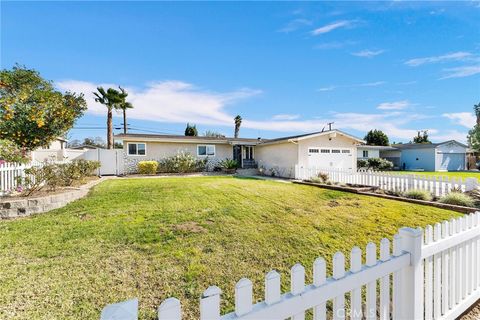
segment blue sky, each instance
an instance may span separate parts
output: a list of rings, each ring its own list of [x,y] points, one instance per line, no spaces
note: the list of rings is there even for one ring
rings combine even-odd
[[[243,137],[274,137],[320,130],[329,122],[335,122],[334,127],[362,137],[370,129],[383,129],[393,141],[409,141],[418,129],[428,129],[434,141],[456,139],[464,142],[467,131],[476,122],[471,107],[480,101],[480,3],[475,1],[459,2],[394,2],[136,2],[1,2],[1,68],[11,68],[16,62],[36,69],[46,78],[53,80],[59,89],[85,93],[89,103],[89,110],[70,133],[70,139],[105,135],[106,109],[92,100],[91,93],[97,85],[126,87],[135,108],[128,113],[132,132],[182,134],[187,122],[196,124],[200,132],[215,130],[230,136],[233,132],[233,117],[239,113],[244,119],[241,131]],[[118,116],[113,123],[119,124],[123,121]]]

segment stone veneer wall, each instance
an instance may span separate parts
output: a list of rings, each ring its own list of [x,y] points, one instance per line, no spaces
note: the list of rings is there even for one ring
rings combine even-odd
[[[138,173],[138,162],[143,161],[161,161],[161,159],[140,159],[133,157],[128,157],[125,152],[124,155],[124,163],[125,173],[128,174],[133,174]],[[218,166],[222,159],[214,158],[209,158],[207,162],[206,170],[204,170],[208,172],[213,171],[213,169],[217,166]]]
[[[57,194],[49,195],[41,197],[18,199],[18,198],[10,200],[8,198],[2,199],[0,197],[0,219],[5,219],[23,217],[39,213],[47,212],[54,209],[60,208],[71,202],[81,198],[87,195],[91,187],[105,180],[105,178],[101,178],[86,184],[77,189],[70,190]]]

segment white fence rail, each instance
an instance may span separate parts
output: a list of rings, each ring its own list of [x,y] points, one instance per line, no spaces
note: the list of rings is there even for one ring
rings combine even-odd
[[[0,164],[0,195],[10,191],[16,189],[18,185],[18,177],[25,177],[25,169],[37,166],[41,166],[45,164],[45,162],[32,161],[31,163],[25,164],[13,163],[5,162],[2,164]],[[67,163],[67,161],[56,161],[53,163]]]
[[[327,278],[326,261],[322,258],[316,259],[313,265],[313,283],[305,285],[305,267],[297,263],[291,270],[290,277],[291,288],[289,292],[281,294],[280,275],[277,271],[267,272],[264,283],[265,300],[254,305],[252,296],[253,284],[249,279],[243,278],[235,285],[235,312],[220,316],[221,291],[217,286],[208,287],[200,300],[200,320],[263,319],[283,319],[304,320],[306,311],[313,310],[313,319],[318,320],[332,317],[336,320],[348,318],[353,319],[392,319],[396,320],[433,319],[454,319],[480,298],[480,212],[427,227],[424,234],[422,229],[403,228],[393,237],[393,253],[389,239],[381,239],[379,254],[375,243],[369,243],[366,247],[366,261],[362,264],[362,250],[355,246],[350,253],[350,269],[346,270],[346,258],[343,253],[337,252],[333,258],[333,274]],[[138,304],[130,302],[110,305],[103,309],[101,319],[109,320],[124,316],[122,319],[137,319]],[[171,298],[164,301],[158,308],[158,320],[182,320],[181,305],[179,300]],[[327,311],[327,301],[332,301],[332,311]]]
[[[466,179],[450,177],[442,177],[440,172],[438,176],[429,176],[417,174],[400,174],[393,172],[357,171],[327,168],[307,167],[302,167],[296,166],[295,171],[295,178],[301,180],[309,180],[317,176],[321,173],[328,173],[329,180],[333,182],[378,187],[384,190],[402,192],[414,189],[420,189],[428,191],[437,196],[442,196],[448,194],[454,189],[459,189],[463,191],[469,191],[475,189],[479,184],[477,178],[466,178]]]

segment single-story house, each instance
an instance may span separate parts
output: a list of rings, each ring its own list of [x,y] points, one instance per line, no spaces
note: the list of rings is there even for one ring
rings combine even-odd
[[[40,162],[47,161],[56,161],[73,160],[82,157],[82,154],[88,149],[77,149],[67,148],[67,144],[68,140],[62,137],[58,137],[47,146],[39,148],[35,150],[30,153],[31,160]]]
[[[398,144],[390,146],[375,146],[363,145],[358,147],[357,159],[362,159],[375,158],[377,157],[386,159],[392,162],[396,168],[404,170],[444,171],[455,171],[467,169],[467,146],[455,140],[450,140],[439,143],[417,144],[416,143]]]
[[[390,146],[378,146],[366,145],[362,145],[357,147],[357,159],[367,160],[370,158],[381,158],[386,159],[390,161],[394,164],[394,168],[400,168],[400,163],[401,151],[397,148]]]
[[[267,172],[284,177],[293,177],[295,172],[295,166],[304,167],[334,168],[350,170],[356,170],[357,146],[366,142],[358,138],[339,130],[331,130],[273,139],[257,139],[217,137],[143,134],[121,134],[115,135],[115,140],[122,140],[126,159],[126,172],[135,172],[138,162],[144,160],[159,160],[176,154],[180,152],[187,152],[199,158],[209,158],[211,165],[227,158],[236,160],[241,168],[261,168]]]
[[[466,170],[466,155],[468,146],[454,140],[450,140],[441,143],[421,144],[407,143],[409,144],[399,144],[392,146],[401,150],[401,157],[400,161],[401,165],[401,169],[411,170],[422,169],[426,171],[451,171]]]

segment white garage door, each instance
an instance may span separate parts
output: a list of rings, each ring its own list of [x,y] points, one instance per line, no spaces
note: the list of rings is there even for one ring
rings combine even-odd
[[[326,168],[348,169],[347,170],[353,169],[354,165],[353,153],[352,149],[344,148],[331,148],[313,147],[308,148],[308,163],[309,167]]]
[[[450,171],[463,170],[465,169],[465,154],[463,153],[442,153],[444,154],[439,154],[441,159],[440,166],[439,170],[446,170]]]

